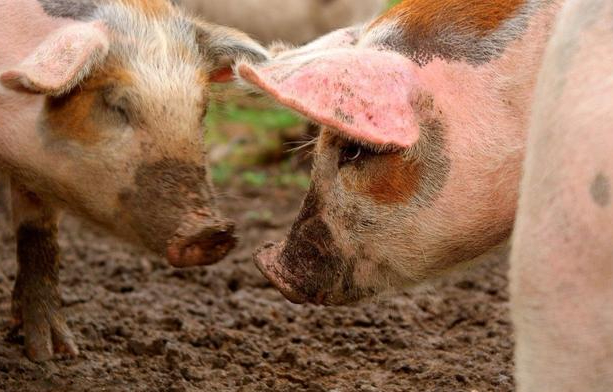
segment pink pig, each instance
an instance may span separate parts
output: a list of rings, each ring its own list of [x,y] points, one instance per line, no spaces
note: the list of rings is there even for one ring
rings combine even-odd
[[[17,240],[18,272],[13,297],[13,314],[16,327],[23,327],[27,356],[35,360],[49,359],[57,350],[75,355],[78,351],[61,311],[58,283],[59,253],[56,236],[60,209],[68,209],[125,238],[166,256],[172,265],[180,267],[209,264],[221,260],[235,244],[234,225],[217,211],[214,191],[210,183],[201,123],[208,105],[210,83],[231,76],[230,66],[237,57],[247,57],[257,61],[267,58],[266,51],[245,35],[234,30],[208,24],[184,15],[164,0],[112,0],[101,2],[90,0],[0,0],[0,170],[11,178],[14,223]]]
[[[517,220],[512,256],[513,315],[517,329],[517,379],[520,392],[610,391],[613,386],[613,211],[611,200],[613,169],[612,94],[613,90],[613,4],[602,0],[568,1],[555,35],[553,27],[564,1],[407,0],[365,28],[339,31],[305,47],[283,53],[264,65],[238,64],[237,71],[244,81],[272,95],[277,101],[324,125],[316,149],[311,188],[285,242],[266,245],[256,253],[256,263],[264,275],[291,301],[331,305],[351,303],[393,288],[411,286],[468,262],[508,239]],[[524,183],[519,186],[527,149]]]

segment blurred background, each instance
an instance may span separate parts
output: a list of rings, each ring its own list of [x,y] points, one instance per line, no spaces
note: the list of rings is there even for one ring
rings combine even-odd
[[[241,95],[238,91],[218,86],[214,101],[209,110],[205,125],[207,144],[210,149],[213,178],[216,184],[221,186],[228,185],[229,181],[239,182],[251,187],[282,186],[297,186],[305,190],[309,187],[310,143],[318,132],[316,126],[260,97]],[[280,40],[298,46],[336,29],[369,21],[401,0],[336,0],[332,1],[278,0],[177,0],[180,4],[209,21],[238,28],[248,33],[266,45]],[[273,174],[263,168],[273,164],[276,168]]]

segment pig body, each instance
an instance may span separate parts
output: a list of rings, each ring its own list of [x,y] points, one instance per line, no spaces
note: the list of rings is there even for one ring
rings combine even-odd
[[[213,22],[237,28],[250,34],[263,42],[270,43],[277,40],[299,45],[307,42],[336,29],[343,27],[365,22],[382,11],[387,3],[387,0],[335,0],[329,1],[313,0],[177,0],[187,9]]]
[[[352,43],[341,32],[304,48],[282,54],[264,66],[239,65],[237,70],[246,82],[271,94],[275,99],[323,125],[315,156],[312,187],[285,242],[266,245],[256,253],[256,265],[290,301],[332,305],[351,303],[392,288],[414,285],[477,257],[508,238],[518,218],[513,243],[511,269],[513,318],[517,327],[517,375],[519,391],[607,391],[613,384],[613,311],[613,267],[611,189],[613,143],[610,118],[612,99],[611,59],[612,7],[608,1],[405,1],[358,34]],[[526,175],[520,188],[522,166],[527,148]],[[564,6],[559,27],[553,32],[560,9]]]
[[[573,391],[604,392],[613,389],[613,117],[613,2],[600,0],[580,1],[572,0],[566,4],[550,43],[541,71],[527,147],[527,155],[515,230],[512,243],[511,270],[512,313],[516,330],[516,358],[518,391],[567,392]]]
[[[225,79],[228,68],[236,57],[266,58],[266,51],[241,33],[187,17],[164,1],[119,0],[115,1],[29,0],[17,2],[2,0],[0,7],[0,171],[10,178],[13,219],[17,242],[18,273],[13,294],[13,314],[16,327],[24,327],[26,355],[35,360],[49,359],[55,351],[77,354],[77,348],[61,313],[58,283],[59,251],[57,245],[57,226],[60,210],[68,209],[124,238],[162,254],[175,266],[201,265],[215,262],[226,254],[234,245],[233,226],[216,211],[214,194],[208,177],[201,125],[208,101],[208,86],[218,78]]]

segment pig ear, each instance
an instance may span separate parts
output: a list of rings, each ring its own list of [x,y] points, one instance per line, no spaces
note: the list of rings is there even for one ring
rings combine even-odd
[[[210,66],[210,70],[209,81],[218,83],[231,82],[234,78],[232,67],[240,60],[246,60],[253,63],[258,63],[269,59],[269,53],[262,46],[245,34],[234,29],[226,27],[209,24],[199,23],[197,26],[197,40],[203,56]]]
[[[356,26],[352,27],[335,30],[303,46],[296,48],[292,48],[285,50],[276,50],[277,56],[276,54],[275,59],[279,59],[302,55],[312,52],[328,49],[348,48],[356,45],[363,30],[363,26]]]
[[[325,126],[335,129],[348,137],[374,145],[406,148],[412,146],[419,137],[419,126],[412,105],[416,94],[420,89],[420,81],[417,75],[417,65],[401,55],[393,52],[362,48],[342,48],[277,59],[261,65],[242,63],[235,68],[240,78],[270,94],[280,103]]]
[[[7,88],[17,91],[59,96],[71,90],[90,74],[93,69],[104,61],[108,52],[109,44],[104,26],[98,22],[90,23],[76,23],[61,29],[57,31],[44,41],[27,57],[19,64],[0,75],[0,82]]]

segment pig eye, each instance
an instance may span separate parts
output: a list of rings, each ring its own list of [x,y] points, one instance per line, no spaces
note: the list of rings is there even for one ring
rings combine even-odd
[[[363,147],[352,143],[345,146],[340,149],[339,166],[355,161],[362,156],[363,152]]]
[[[127,108],[127,100],[124,98],[118,98],[112,95],[112,90],[106,89],[103,93],[103,99],[105,104],[109,110],[113,113],[124,123],[129,123],[129,114]]]

